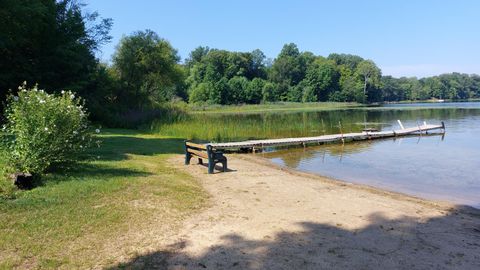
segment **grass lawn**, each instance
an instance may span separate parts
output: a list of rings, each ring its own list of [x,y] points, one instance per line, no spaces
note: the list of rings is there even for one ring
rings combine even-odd
[[[184,218],[206,205],[207,195],[193,178],[169,167],[165,161],[173,154],[182,153],[182,140],[152,135],[126,130],[107,130],[102,136],[103,146],[94,152],[95,160],[82,162],[72,170],[48,175],[44,178],[43,185],[28,191],[20,192],[15,199],[0,199],[0,269],[23,268],[43,269],[47,268],[82,269],[112,265],[116,263],[119,257],[133,256],[150,248],[158,248],[162,238],[175,232]],[[0,154],[0,167],[4,162]]]

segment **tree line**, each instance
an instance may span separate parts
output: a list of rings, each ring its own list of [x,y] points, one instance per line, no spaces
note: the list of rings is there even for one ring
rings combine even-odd
[[[261,50],[246,52],[236,52],[200,46],[193,50],[183,62],[174,46],[151,30],[139,31],[123,37],[118,45],[110,63],[101,63],[95,56],[101,45],[111,41],[109,33],[113,23],[111,19],[101,18],[97,12],[86,14],[80,1],[72,0],[0,0],[0,97],[3,102],[8,92],[15,93],[22,82],[37,83],[49,92],[59,92],[64,89],[72,90],[85,98],[94,120],[105,121],[130,113],[154,110],[163,104],[181,100],[189,103],[212,104],[253,104],[282,101],[297,102],[320,102],[327,101],[367,103],[389,101],[440,99],[467,99],[480,97],[480,76],[456,73],[446,74],[425,78],[396,78],[382,75],[380,68],[372,61],[355,55],[334,53],[324,57],[307,51],[302,51],[293,43],[285,44],[279,54],[273,59],[268,59]]]
[[[191,52],[185,63],[187,77],[185,83],[189,102],[204,102],[212,104],[225,104],[256,103],[282,101],[299,102],[321,102],[328,101],[369,103],[376,102],[411,101],[433,99],[450,99],[454,100],[480,98],[480,75],[453,73],[418,79],[414,77],[395,78],[391,76],[382,76],[380,68],[372,61],[355,55],[333,53],[326,57],[317,55],[307,51],[301,52],[294,43],[284,45],[278,56],[274,60],[266,59],[265,55],[258,49],[251,52],[232,52],[204,47],[199,47]]]

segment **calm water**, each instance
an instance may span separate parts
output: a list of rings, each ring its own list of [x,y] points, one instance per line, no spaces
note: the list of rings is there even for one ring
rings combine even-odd
[[[480,103],[469,102],[459,103],[437,103],[393,104],[382,107],[349,109],[317,112],[282,112],[235,114],[205,114],[191,115],[168,124],[161,124],[152,128],[162,134],[201,141],[220,142],[253,139],[315,136],[345,132],[359,132],[365,127],[375,127],[382,130],[399,129],[396,119],[401,119],[405,127],[414,126],[425,121],[434,124],[444,121],[448,130],[445,136],[427,136],[379,140],[344,144],[336,144],[304,148],[293,148],[265,153],[273,162],[296,169],[328,176],[350,182],[361,183],[428,198],[448,200],[480,208]]]
[[[425,121],[429,123],[439,123],[444,120],[446,127],[446,136],[426,136],[379,140],[344,144],[334,144],[304,148],[283,149],[263,154],[275,163],[300,170],[327,176],[354,183],[359,183],[427,198],[447,200],[480,208],[480,103],[460,103],[416,104],[410,105],[389,105],[385,108],[377,108],[365,110],[350,110],[327,113],[336,115],[335,121],[331,122],[325,120],[325,113],[307,113],[307,118],[329,123],[327,133],[335,130],[335,123],[339,118],[345,131],[360,130],[367,122],[367,126],[375,126],[385,130],[398,129],[396,119],[401,119],[405,126],[414,126]]]

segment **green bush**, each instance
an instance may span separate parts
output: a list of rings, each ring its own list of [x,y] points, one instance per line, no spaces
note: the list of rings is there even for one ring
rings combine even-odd
[[[7,136],[7,161],[14,171],[41,174],[57,165],[70,165],[79,159],[81,153],[91,146],[92,138],[88,123],[86,110],[83,106],[83,101],[70,91],[62,91],[61,95],[49,94],[35,87],[29,90],[25,85],[19,87],[18,96],[10,96],[7,101],[6,116],[7,123],[3,128],[5,132],[12,136]]]

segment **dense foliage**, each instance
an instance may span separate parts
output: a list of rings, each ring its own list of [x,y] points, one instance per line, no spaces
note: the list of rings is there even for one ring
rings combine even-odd
[[[301,50],[293,43],[285,44],[276,58],[268,59],[259,49],[248,52],[238,52],[200,47],[193,50],[182,64],[176,49],[166,40],[149,30],[135,32],[122,38],[110,64],[101,64],[95,56],[99,46],[110,40],[109,32],[113,20],[100,18],[98,13],[86,13],[78,0],[0,0],[0,98],[3,104],[9,90],[15,95],[17,85],[25,80],[58,94],[62,89],[70,89],[84,98],[91,113],[91,120],[101,122],[110,126],[136,126],[153,118],[170,117],[169,102],[181,101],[204,104],[253,104],[282,101],[297,102],[321,102],[325,101],[369,103],[387,101],[438,99],[467,99],[480,97],[480,76],[455,73],[425,78],[394,78],[390,76],[382,76],[381,71],[374,62],[355,55],[333,53],[325,57]]]
[[[138,107],[142,107],[149,102],[161,102],[170,101],[174,96],[179,95],[186,97],[181,93],[183,80],[183,68],[177,63],[181,60],[176,51],[168,41],[159,38],[157,34],[149,30],[137,32],[130,36],[125,37],[120,41],[113,59],[113,69],[117,73],[121,88],[124,95],[124,102]]]
[[[87,149],[92,143],[86,111],[83,106],[82,100],[69,91],[64,91],[59,95],[49,94],[35,87],[29,91],[25,86],[19,87],[18,96],[9,96],[6,111],[7,122],[2,129],[8,135],[6,145],[8,149],[7,154],[8,164],[16,171],[40,174],[53,166],[61,164],[66,165],[73,163],[79,159],[79,154]]]
[[[455,73],[420,79],[414,78],[394,78],[390,76],[382,76],[381,71],[373,61],[364,59],[358,56],[345,54],[331,54],[327,57],[317,56],[310,52],[300,52],[295,44],[291,43],[285,45],[277,57],[272,61],[267,61],[263,53],[259,50],[243,53],[199,47],[191,53],[185,64],[188,73],[187,82],[189,101],[195,103],[203,102],[209,104],[237,104],[248,103],[253,104],[265,102],[285,101],[296,102],[315,102],[332,101],[349,102],[354,101],[364,103],[388,101],[439,99],[467,99],[480,97],[480,76]]]
[[[108,33],[112,23],[112,19],[101,19],[98,13],[86,13],[82,11],[82,5],[75,0],[0,0],[0,97],[3,101],[9,89],[15,93],[17,86],[26,80],[30,83],[37,83],[43,88],[58,92],[62,89],[70,89],[82,95],[92,95],[95,90],[94,83],[97,71],[98,61],[95,57],[95,52],[100,45],[110,40]]]

